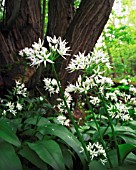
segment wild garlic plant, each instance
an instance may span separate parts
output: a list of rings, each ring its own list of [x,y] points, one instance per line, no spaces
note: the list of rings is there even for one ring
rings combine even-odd
[[[109,152],[111,146],[104,139],[104,135],[109,128],[111,128],[114,141],[115,145],[115,149],[117,149],[118,159],[119,164],[121,163],[117,139],[114,126],[119,125],[123,125],[123,124],[133,120],[133,118],[136,114],[136,89],[133,85],[129,86],[129,82],[127,82],[123,80],[121,81],[119,86],[114,83],[111,78],[105,76],[105,70],[111,68],[111,66],[108,57],[101,51],[94,50],[94,52],[87,54],[79,52],[78,54],[74,55],[66,69],[71,73],[78,70],[82,71],[82,74],[78,77],[76,82],[68,85],[64,91],[62,90],[60,82],[54,66],[55,60],[60,56],[65,59],[69,55],[70,47],[67,47],[67,42],[59,37],[54,36],[53,38],[47,36],[47,40],[49,44],[49,50],[45,47],[43,47],[43,41],[39,39],[38,43],[35,42],[32,46],[32,48],[25,48],[18,53],[25,58],[30,61],[30,66],[38,68],[43,62],[45,69],[47,64],[47,63],[51,64],[54,72],[54,78],[50,78],[48,77],[43,79],[45,90],[49,92],[50,96],[57,94],[61,94],[59,98],[56,101],[57,104],[53,107],[56,107],[59,113],[57,119],[59,122],[61,124],[69,127],[74,126],[78,137],[83,147],[83,151],[85,154],[88,161],[93,160],[93,159],[98,160],[103,164],[105,164],[107,160],[112,169],[112,163],[110,159]],[[80,126],[83,126],[90,121],[95,122],[96,130],[99,135],[99,139],[95,138],[91,139],[91,136],[86,142],[83,138],[80,128],[77,124],[73,117],[75,106],[73,106],[74,101],[71,94],[77,94],[79,100],[75,101],[83,104],[81,109],[85,111],[85,114],[88,119],[83,120],[83,124]],[[103,133],[101,131],[101,127],[104,123],[105,129]],[[13,110],[15,106],[11,103],[8,104],[12,106]],[[17,108],[21,109],[21,105],[16,106]],[[100,143],[99,145],[98,140]]]
[[[2,100],[1,101],[1,107],[3,108],[3,112],[1,113],[3,116],[11,118],[15,117],[19,117],[22,115],[20,115],[25,106],[25,99],[27,98],[28,94],[27,88],[26,88],[24,84],[20,83],[19,81],[15,81],[16,85],[13,89],[12,91],[9,91],[9,95],[7,95],[7,98]]]

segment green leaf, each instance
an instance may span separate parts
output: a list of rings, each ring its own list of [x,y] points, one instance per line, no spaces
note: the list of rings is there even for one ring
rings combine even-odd
[[[117,167],[118,166],[118,162],[117,153],[116,149],[111,150],[108,154],[110,159],[113,166],[113,167]]]
[[[37,118],[38,118],[36,115],[35,117],[31,118],[33,117],[27,119],[25,122],[25,123],[29,124],[36,125],[36,122],[38,127],[39,126],[45,126],[45,125],[50,123],[50,122],[47,118],[41,117],[40,118],[38,122],[38,124],[37,122]]]
[[[120,138],[124,140],[126,144],[127,143],[134,145],[133,144],[135,145],[136,143],[136,138],[132,136],[128,135],[123,134],[125,135],[120,135]]]
[[[85,157],[83,154],[83,153],[80,152],[82,147],[82,146],[78,139],[65,127],[61,125],[55,124],[50,124],[45,127],[39,128],[39,130],[43,135],[48,134],[56,136],[60,138],[69,146],[76,152],[82,162],[82,163],[84,167],[86,166]]]
[[[123,164],[124,160],[129,153],[133,151],[136,147],[136,144],[135,146],[131,144],[122,144],[117,146],[119,146],[120,157]]]
[[[90,162],[89,166],[89,170],[107,170],[107,167],[101,164],[100,162],[94,160]]]
[[[0,142],[0,170],[22,170],[22,166],[20,160],[15,152],[15,151],[12,145],[8,143],[3,141],[4,142]]]
[[[41,159],[52,167],[56,170],[65,170],[64,160],[63,157],[61,150],[59,146],[55,141],[51,140],[41,140],[43,141],[39,141],[35,143],[27,143],[30,148],[37,153],[37,154]]]
[[[132,153],[128,154],[124,162],[124,164],[136,164],[136,155],[135,154],[131,152]]]
[[[135,170],[136,168],[136,164],[132,164],[134,165],[129,165],[117,167],[116,167],[111,170]]]
[[[21,143],[20,142],[16,135],[12,129],[7,122],[1,120],[0,123],[0,138],[8,142],[9,143],[10,143],[16,146],[20,146]]]
[[[136,138],[136,134],[135,130],[132,129],[132,128],[125,126],[116,126],[115,125],[114,130],[116,134],[116,136],[119,136],[120,138],[120,135],[133,136],[131,137]],[[111,128],[108,128],[106,131],[105,135],[112,135],[112,131]],[[98,139],[99,138],[99,134],[97,131],[93,136],[94,139]],[[101,130],[102,135],[104,131],[105,131],[106,127],[101,127],[100,132]]]
[[[47,166],[45,162],[42,161],[36,153],[27,146],[23,146],[25,147],[21,150],[19,152],[20,155],[25,158],[29,161],[34,165],[40,169],[43,170],[47,170]]]
[[[73,168],[73,163],[72,154],[68,148],[64,145],[60,144],[62,145],[60,145],[64,159],[65,164],[69,169],[70,170],[74,169]]]

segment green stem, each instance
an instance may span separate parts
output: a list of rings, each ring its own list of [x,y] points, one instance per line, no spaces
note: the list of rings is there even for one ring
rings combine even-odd
[[[39,120],[40,122],[41,116],[40,117],[41,114],[41,108],[37,116],[36,123],[34,128],[33,137],[36,133],[37,127]]]
[[[111,117],[110,116],[105,103],[103,98],[101,94],[99,94],[99,95],[101,99],[106,113],[108,118],[109,122],[112,132],[115,143],[115,146],[117,150],[118,162],[119,165],[121,165],[121,160],[119,150],[118,144],[115,132],[114,128]]]
[[[72,123],[77,133],[77,135],[81,143],[86,155],[88,162],[90,162],[90,158],[89,153],[87,150],[86,145],[81,134],[80,134],[77,124],[76,124],[71,112],[69,108],[65,98],[64,93],[60,84],[60,82],[58,78],[58,76],[55,69],[54,64],[52,64],[52,68],[58,84],[60,92],[62,97],[67,110],[70,117]]]
[[[105,150],[108,161],[110,165],[111,170],[113,167],[110,159],[108,153],[105,143],[103,139],[103,137],[100,130],[100,127],[97,121],[94,113],[91,105],[88,97],[86,93],[85,95],[87,100],[87,103],[91,112],[93,116],[94,121],[96,125],[97,130],[99,134],[103,147]]]

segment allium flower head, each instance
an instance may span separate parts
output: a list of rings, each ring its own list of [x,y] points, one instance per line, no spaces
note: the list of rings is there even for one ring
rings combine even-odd
[[[67,110],[64,102],[63,99],[59,98],[56,100],[60,103],[57,105],[57,107],[61,113],[67,113]],[[70,108],[72,100],[72,96],[70,94],[70,92],[69,94],[66,90],[64,93],[64,95],[65,99],[69,108]]]
[[[105,150],[104,150],[102,145],[97,142],[98,143],[93,143],[92,145],[90,141],[89,144],[87,146],[87,150],[89,151],[91,160],[96,159],[96,158],[100,160],[103,165],[104,161],[106,164],[107,160],[106,162],[107,159]]]
[[[22,97],[26,97],[28,93],[27,91],[27,87],[26,89],[24,84],[19,82],[20,81],[15,81],[16,83],[16,87],[14,87],[14,94],[24,96]]]
[[[69,52],[70,47],[66,47],[67,43],[64,39],[64,41],[62,41],[61,37],[59,37],[57,38],[54,34],[54,37],[52,38],[48,36],[47,35],[47,40],[49,44],[49,48],[50,46],[51,51],[57,51],[59,55],[63,57],[65,59],[67,59],[63,56],[69,55],[68,50]]]
[[[54,79],[48,78],[44,78],[44,80],[43,80],[45,85],[45,87],[44,85],[45,90],[49,91],[50,95],[54,94],[54,93],[58,94],[59,93],[59,89],[56,79],[52,78]]]
[[[70,126],[70,120],[66,118],[67,117],[63,115],[59,115],[57,118],[57,120],[58,120],[60,124],[67,126]]]

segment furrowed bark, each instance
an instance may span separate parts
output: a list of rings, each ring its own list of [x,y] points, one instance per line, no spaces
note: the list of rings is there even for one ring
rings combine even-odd
[[[30,47],[31,46],[33,42],[37,42],[39,37],[40,37],[41,33],[40,14],[41,16],[40,9],[40,0],[19,0],[17,3],[17,0],[6,0],[6,15],[3,27],[0,31],[0,73],[3,81],[1,84],[5,86],[3,87],[7,87],[12,86],[15,79],[21,79],[22,77],[25,73],[23,73],[24,69],[24,67],[20,58],[17,53],[22,49],[26,47]],[[28,67],[27,66],[28,73],[25,74],[28,75],[32,76],[34,74],[34,70]],[[26,77],[27,81],[32,77]],[[34,81],[30,83],[31,85],[35,82]]]
[[[69,81],[71,83],[75,81],[79,73],[77,72],[71,73],[71,74],[65,69],[70,61],[73,57],[73,55],[78,53],[80,50],[80,52],[84,52],[84,50],[86,54],[91,51],[94,47],[100,35],[103,30],[105,25],[107,22],[113,6],[114,0],[82,0],[82,1],[78,10],[69,27],[66,33],[65,38],[69,43],[69,45],[71,48],[71,55],[63,62],[61,71],[60,75],[62,86],[65,88]]]

